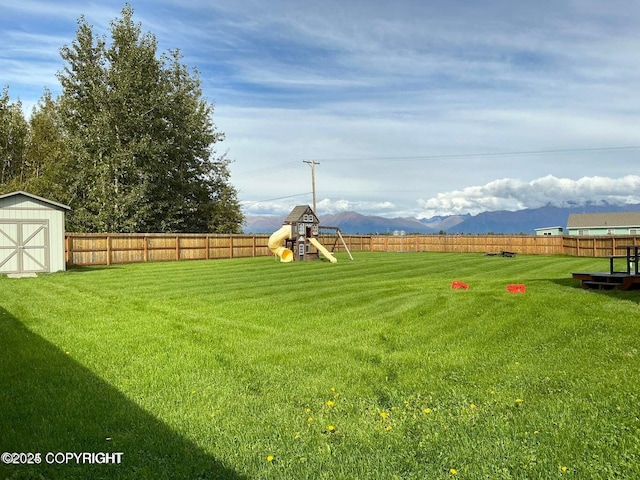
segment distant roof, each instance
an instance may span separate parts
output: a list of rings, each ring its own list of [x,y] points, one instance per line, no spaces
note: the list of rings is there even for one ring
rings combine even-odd
[[[536,228],[535,231],[539,230],[543,230],[558,229],[562,230],[564,228],[561,226],[552,226],[550,227],[546,227]]]
[[[47,199],[22,191],[16,191],[9,193],[0,195],[0,200],[6,198],[22,195],[34,200],[45,203],[60,209],[67,210],[71,210],[71,207],[51,200]]]
[[[567,228],[604,228],[627,227],[636,227],[640,226],[640,212],[615,212],[613,213],[596,213],[574,214],[569,215],[567,224]]]

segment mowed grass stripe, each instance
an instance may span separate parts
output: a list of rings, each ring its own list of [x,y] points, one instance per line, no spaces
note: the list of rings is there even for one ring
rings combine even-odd
[[[638,477],[638,333],[638,292],[584,292],[570,277],[570,272],[605,270],[604,259],[531,256],[506,258],[467,254],[400,253],[356,253],[353,263],[341,253],[335,266],[323,261],[280,264],[268,258],[140,264],[84,269],[16,281],[1,278],[2,305],[8,314],[130,400],[215,461],[223,478],[284,478],[446,478],[452,469],[468,478],[555,478],[567,474],[577,478]],[[145,459],[130,452],[143,444],[149,464],[164,454],[161,447],[143,442],[139,436],[146,428],[139,423],[114,429],[136,465],[120,470],[122,478],[137,478],[131,468],[145,467]],[[2,441],[14,448],[34,441],[28,430],[14,427],[30,420],[12,418],[10,410],[3,426],[12,433]],[[53,430],[40,437],[40,445],[58,447],[64,432]],[[505,291],[507,283],[526,283],[527,293],[514,295]],[[450,289],[453,279],[470,284],[468,292]],[[63,390],[56,391],[55,377],[51,402],[66,402]],[[76,435],[90,443],[96,429],[87,428]],[[32,374],[27,366],[10,377],[13,381]],[[216,478],[214,472],[203,467],[194,477]],[[165,435],[162,440],[166,446],[178,441]],[[36,409],[31,419],[47,417]],[[12,359],[0,357],[7,367]]]

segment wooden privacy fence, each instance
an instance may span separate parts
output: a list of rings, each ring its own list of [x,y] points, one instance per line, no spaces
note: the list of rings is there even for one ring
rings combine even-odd
[[[257,257],[272,255],[267,244],[270,235],[165,234],[97,234],[67,233],[65,241],[67,266],[80,265],[105,265],[140,262]],[[342,235],[350,251],[400,252],[485,253],[507,251],[522,254],[536,254],[549,255],[564,254],[574,256],[602,257],[619,253],[625,245],[640,244],[639,236],[599,237],[504,235],[418,235],[396,236],[362,235]],[[335,245],[335,251],[345,251],[341,243],[336,241],[336,236],[319,236],[319,241],[330,249]]]
[[[406,252],[480,253],[485,253],[507,251],[523,254],[541,254],[550,255],[563,253],[563,246],[562,237],[556,236],[533,236],[517,235],[513,236],[499,235],[411,235],[407,236],[371,236],[371,251]]]
[[[80,265],[106,265],[126,263],[187,260],[222,259],[267,256],[272,254],[268,246],[269,235],[227,235],[205,234],[101,234],[67,233],[65,241],[67,266]],[[370,236],[346,236],[344,239],[351,251],[369,251]],[[319,236],[319,242],[330,247],[334,244],[335,237]],[[335,250],[344,252],[344,247],[340,243]]]
[[[640,236],[626,235],[623,236],[563,236],[563,249],[565,254],[573,256],[602,257],[619,254],[625,252],[625,246],[632,245],[640,245]]]

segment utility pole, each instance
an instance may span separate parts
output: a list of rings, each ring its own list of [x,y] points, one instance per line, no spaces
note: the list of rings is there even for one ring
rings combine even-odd
[[[313,208],[314,214],[316,211],[316,199],[315,178],[315,165],[319,165],[320,163],[313,160],[309,161],[307,160],[303,160],[303,164],[304,163],[308,164],[311,168],[312,176],[312,186],[313,204]]]

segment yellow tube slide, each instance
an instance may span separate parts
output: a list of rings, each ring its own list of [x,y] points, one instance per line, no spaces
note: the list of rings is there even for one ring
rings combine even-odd
[[[337,260],[323,245],[318,242],[315,238],[312,237],[308,239],[312,245],[317,248],[319,252],[323,254],[331,263],[337,263]]]
[[[283,240],[291,238],[291,225],[283,225],[282,227],[271,235],[268,241],[268,246],[273,253],[278,256],[281,262],[287,263],[293,261],[293,252],[289,249],[281,245]]]

